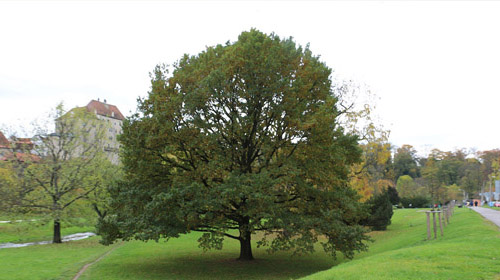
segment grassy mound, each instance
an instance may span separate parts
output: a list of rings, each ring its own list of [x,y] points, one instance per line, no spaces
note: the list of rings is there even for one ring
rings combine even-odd
[[[328,270],[308,276],[304,279],[497,279],[500,273],[500,232],[496,226],[483,220],[478,214],[468,209],[458,209],[452,218],[450,224],[444,230],[444,237],[439,236],[436,240],[425,241],[426,235],[426,227],[425,214],[410,210],[399,210],[395,212],[393,223],[386,232],[375,232],[374,237],[377,241],[370,247],[370,252],[361,254],[352,261],[343,263]]]

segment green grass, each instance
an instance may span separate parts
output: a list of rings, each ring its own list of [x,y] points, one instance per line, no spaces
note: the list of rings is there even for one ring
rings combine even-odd
[[[232,279],[236,278],[247,279],[295,279],[309,275],[306,279],[494,279],[495,275],[500,274],[500,251],[493,248],[500,248],[500,233],[496,227],[484,221],[478,214],[467,209],[458,209],[452,218],[451,224],[444,229],[445,236],[436,240],[426,241],[426,227],[425,214],[412,209],[396,210],[392,224],[386,232],[373,232],[372,235],[376,241],[370,245],[370,251],[357,255],[354,260],[346,262],[341,259],[333,268],[317,273],[336,264],[328,256],[319,252],[313,255],[299,258],[285,254],[269,255],[261,250],[256,250],[255,255],[258,260],[252,263],[234,261],[238,253],[238,243],[228,243],[224,250],[204,253],[197,247],[196,240],[198,235],[192,234],[167,242],[154,243],[129,242],[89,269],[82,279]]]
[[[500,274],[500,232],[497,227],[485,221],[476,213],[468,209],[457,209],[449,224],[444,230],[444,237],[438,236],[437,240],[425,241],[426,233],[425,215],[411,210],[398,210],[394,217],[393,224],[386,233],[375,233],[376,242],[371,246],[370,252],[359,255],[355,260],[341,264],[325,271],[311,275],[304,279],[496,279]]]
[[[340,260],[335,262],[320,250],[315,254],[301,257],[292,257],[286,253],[269,255],[262,249],[254,248],[254,256],[258,259],[253,262],[241,262],[234,260],[238,257],[239,244],[231,240],[226,242],[222,251],[203,252],[197,245],[198,234],[191,234],[166,242],[147,242],[133,241],[124,243],[108,255],[99,262],[91,266],[80,279],[272,279],[295,279],[303,277],[307,279],[500,279],[500,231],[490,223],[485,221],[476,213],[468,209],[457,209],[449,225],[444,230],[445,236],[431,241],[425,241],[426,233],[425,214],[412,209],[395,210],[392,225],[384,232],[372,232],[375,243],[371,243],[369,251],[359,254],[351,261]],[[114,247],[106,247],[98,244],[98,236],[89,239],[61,244],[44,245],[9,249],[0,249],[0,279],[71,279],[82,266],[93,261]]]
[[[489,206],[485,204],[486,205],[484,205],[481,207],[492,209],[498,211],[500,211],[500,207],[495,207]]]
[[[322,251],[312,255],[297,257],[292,257],[288,254],[284,253],[269,255],[262,249],[254,248],[254,256],[257,261],[249,262],[236,261],[239,253],[239,243],[232,240],[225,242],[223,251],[211,251],[204,253],[198,246],[197,239],[201,236],[195,232],[177,239],[172,239],[167,244],[163,241],[146,243],[138,241],[128,242],[105,258],[91,267],[80,279],[223,279],[288,279],[302,277],[318,271],[325,270],[336,263]]]
[[[93,237],[88,239],[58,244],[38,245],[20,248],[0,249],[0,279],[4,280],[23,280],[28,279],[32,280],[61,279],[72,279],[83,266],[88,263],[93,261],[112,248],[98,244],[98,237]]]
[[[17,219],[28,220],[22,222],[4,223],[0,224],[0,243],[12,242],[13,243],[21,243],[37,241],[52,240],[53,232],[53,222],[50,222],[34,217],[38,221],[28,221],[33,218],[19,217],[10,218],[5,220],[19,220]],[[71,222],[65,221],[61,222],[62,227],[61,232],[62,236],[76,233],[94,231],[93,221],[89,221],[85,219],[75,219]]]
[[[94,237],[88,239],[57,244],[38,245],[19,248],[0,249],[0,279],[70,279],[86,264],[96,259],[112,248],[103,246],[98,243],[99,237]],[[1,220],[25,220],[27,221],[0,224],[0,243],[8,242],[19,243],[37,241],[52,240],[53,228],[53,223],[45,221],[42,217],[31,217],[21,216],[5,217]],[[62,236],[80,232],[94,231],[93,221],[90,219],[73,219],[62,222]],[[32,219],[36,219],[36,221],[28,221]]]

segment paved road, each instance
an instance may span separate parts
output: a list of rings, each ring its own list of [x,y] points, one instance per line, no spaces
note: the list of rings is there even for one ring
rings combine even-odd
[[[472,209],[482,215],[482,216],[496,224],[499,228],[500,226],[500,211],[490,209],[482,207],[471,207],[471,209]]]

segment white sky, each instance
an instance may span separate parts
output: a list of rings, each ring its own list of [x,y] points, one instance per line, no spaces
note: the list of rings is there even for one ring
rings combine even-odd
[[[175,63],[184,53],[197,54],[207,46],[236,40],[240,33],[254,27],[266,33],[274,32],[281,37],[293,36],[300,45],[309,44],[314,54],[321,55],[323,61],[342,79],[352,79],[358,83],[368,85],[379,98],[376,112],[382,124],[392,132],[390,140],[394,145],[411,144],[423,153],[432,147],[448,150],[464,147],[482,150],[500,148],[500,130],[498,124],[500,110],[500,2],[360,1],[349,2],[333,1],[251,1],[207,1],[99,2],[95,1],[79,2],[4,2],[0,1],[0,124],[7,126],[26,126],[30,120],[42,116],[62,100],[68,108],[85,105],[92,99],[107,99],[108,103],[116,105],[126,116],[135,110],[137,96],[146,96],[149,86],[149,74],[158,63]]]

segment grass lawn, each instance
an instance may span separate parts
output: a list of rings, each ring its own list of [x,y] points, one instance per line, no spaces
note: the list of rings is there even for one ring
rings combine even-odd
[[[444,237],[429,241],[424,241],[426,229],[425,214],[416,212],[412,210],[397,210],[394,216],[393,224],[386,233],[375,233],[376,242],[371,246],[370,252],[359,255],[355,260],[341,264],[325,271],[311,275],[304,279],[500,279],[500,230],[491,223],[483,221],[479,214],[469,209],[456,209],[455,215],[451,219],[451,224],[444,229]]]
[[[485,204],[486,205],[484,205],[481,207],[492,209],[498,211],[500,211],[500,207],[495,207],[489,206]]]
[[[253,248],[254,256],[257,261],[249,262],[235,261],[239,253],[239,243],[232,240],[225,241],[223,251],[210,251],[205,253],[198,246],[197,240],[201,234],[193,233],[177,239],[173,239],[166,243],[162,240],[158,243],[134,241],[126,243],[98,263],[94,264],[80,279],[284,279],[299,278],[329,268],[336,263],[322,251],[312,255],[297,257],[292,257],[288,254],[284,253],[270,255],[262,249]]]
[[[307,279],[500,279],[500,231],[490,223],[485,221],[476,213],[468,209],[457,209],[449,225],[444,230],[445,236],[436,240],[426,241],[425,214],[412,209],[396,210],[392,224],[386,232],[373,232],[372,236],[376,241],[370,245],[370,251],[359,254],[351,261],[340,260],[335,262],[320,250],[316,254],[300,257],[292,257],[286,253],[269,255],[262,249],[254,248],[254,256],[258,259],[253,262],[236,262],[239,250],[239,244],[231,239],[226,242],[222,251],[210,251],[206,253],[199,249],[196,241],[199,235],[194,233],[166,242],[147,242],[133,241],[107,247],[98,244],[98,237],[73,242],[8,249],[0,249],[0,279],[71,279],[82,266],[93,261],[116,246],[116,250],[88,269],[80,279],[276,279],[295,279],[303,277]]]
[[[5,220],[16,220],[20,219],[27,220],[22,222],[4,223],[0,223],[0,243],[12,242],[13,243],[21,243],[39,241],[52,240],[53,234],[53,222],[49,222],[40,220],[35,217],[32,219],[38,219],[35,221],[30,221],[32,218],[21,217],[11,218]],[[65,222],[61,223],[62,227],[61,232],[63,236],[76,233],[95,231],[94,222],[83,219],[74,220],[73,223]]]
[[[311,275],[305,279],[492,279],[500,273],[500,251],[492,248],[500,248],[500,231],[490,223],[484,222],[478,214],[467,209],[458,209],[453,217],[450,225],[444,229],[445,236],[432,241],[425,241],[426,235],[425,214],[412,209],[396,210],[392,224],[387,231],[371,233],[376,242],[372,243],[369,251],[357,255],[353,261],[346,262],[341,259],[335,263],[322,252],[303,257],[291,257],[286,254],[269,255],[259,248],[254,250],[256,262],[247,263],[234,261],[238,254],[238,243],[229,241],[223,250],[204,253],[196,246],[197,233],[169,241],[156,243],[131,242],[127,243],[93,266],[79,279],[232,279],[236,278],[249,279],[295,279]],[[333,265],[340,264],[329,269]]]
[[[93,237],[88,239],[58,244],[38,245],[20,248],[0,249],[0,279],[11,280],[23,280],[28,279],[32,280],[63,279],[72,279],[83,266],[88,263],[93,261],[112,248],[98,244],[99,237]]]

